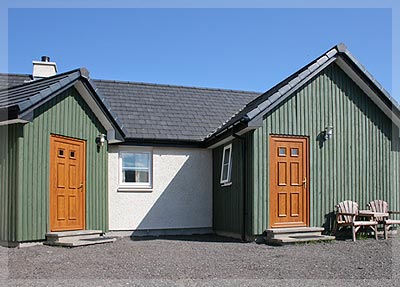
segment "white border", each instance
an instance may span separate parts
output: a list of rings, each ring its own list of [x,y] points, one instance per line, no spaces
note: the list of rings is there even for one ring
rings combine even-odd
[[[220,183],[224,185],[225,185],[231,182],[231,178],[232,160],[232,144],[231,144],[224,146],[223,151],[221,166],[221,172]],[[224,180],[223,178],[223,174],[225,158],[225,152],[228,148],[229,150],[229,157],[228,168],[227,179]]]
[[[118,151],[118,191],[140,191],[142,190],[147,191],[151,191],[153,187],[153,152],[151,148],[144,148],[133,147],[129,148],[124,148]],[[140,153],[149,154],[149,184],[141,183],[126,183],[122,182],[123,175],[122,174],[122,153]]]

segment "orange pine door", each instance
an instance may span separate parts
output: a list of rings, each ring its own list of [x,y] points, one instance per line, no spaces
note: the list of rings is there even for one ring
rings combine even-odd
[[[270,228],[298,227],[308,226],[308,139],[297,137],[286,137],[270,136]]]
[[[85,166],[86,148],[85,141],[53,135],[51,135],[50,140],[50,230],[52,231],[82,230],[85,226]]]

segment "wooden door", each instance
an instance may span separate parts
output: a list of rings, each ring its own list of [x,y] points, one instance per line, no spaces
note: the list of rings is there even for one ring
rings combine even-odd
[[[300,137],[271,136],[270,139],[270,228],[289,227],[301,227],[308,226],[308,178],[308,139]]]
[[[59,136],[51,135],[50,140],[50,231],[81,230],[85,228],[85,189],[86,185],[85,178],[85,166],[86,148],[85,141]]]

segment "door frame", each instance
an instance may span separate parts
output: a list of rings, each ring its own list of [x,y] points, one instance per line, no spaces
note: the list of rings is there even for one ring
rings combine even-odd
[[[49,231],[58,231],[79,230],[86,230],[86,189],[87,181],[86,158],[87,154],[86,145],[86,140],[65,136],[51,133],[49,139],[49,149],[50,157],[49,155],[50,160],[49,165],[49,209],[48,207],[49,213]],[[52,145],[53,139],[63,139],[71,141],[79,142],[79,143],[83,144],[82,164],[84,183],[82,189],[83,196],[82,197],[82,228],[76,229],[60,230],[62,229],[53,229],[52,224],[52,210],[51,206],[52,200],[52,181],[55,179],[52,179],[52,170],[51,172],[52,163],[54,163],[54,159],[56,155]]]
[[[268,175],[269,181],[268,190],[269,188],[268,197],[269,201],[268,224],[268,228],[284,228],[286,227],[272,227],[271,218],[271,191],[272,193],[271,184],[272,186],[271,177],[271,170],[272,168],[270,155],[271,153],[271,144],[272,140],[277,138],[280,139],[288,139],[288,141],[299,139],[302,139],[306,141],[306,145],[305,152],[306,152],[305,159],[307,183],[306,187],[305,196],[305,222],[307,227],[311,226],[310,225],[310,140],[309,136],[299,135],[275,134],[270,134],[269,137],[268,161],[269,171]],[[287,228],[293,227],[292,226],[288,226]]]

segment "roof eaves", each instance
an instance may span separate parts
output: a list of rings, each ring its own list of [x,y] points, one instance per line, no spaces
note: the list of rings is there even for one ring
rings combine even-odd
[[[347,56],[356,67],[358,67],[367,78],[386,98],[390,100],[395,107],[400,110],[400,104],[392,97],[388,91],[384,89],[384,88],[361,63],[347,48],[344,44],[340,43],[337,47],[338,51]]]
[[[334,47],[302,69],[288,77],[287,79],[279,83],[269,90],[258,97],[259,98],[267,96],[266,99],[253,108],[250,108],[252,103],[250,103],[236,113],[227,121],[207,136],[206,139],[207,140],[226,129],[230,126],[239,121],[243,121],[250,122],[261,114],[262,114],[276,106],[278,102],[280,102],[287,96],[297,89],[317,73],[336,59],[338,52],[337,48]],[[267,94],[277,89],[279,89],[270,95]],[[250,109],[244,113],[240,111],[245,111],[246,107]]]
[[[258,110],[257,114],[255,110],[251,111],[246,115],[249,121],[250,122],[257,118],[276,107],[278,105],[297,90],[303,85],[327,66],[331,64],[337,57],[333,56],[328,59],[325,59],[322,61],[317,62],[311,65],[307,70],[309,72],[307,76],[302,78],[298,75],[295,79],[296,85],[291,86],[290,82],[287,84],[276,93],[269,97],[265,102],[261,104],[257,107],[259,111]]]

